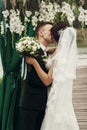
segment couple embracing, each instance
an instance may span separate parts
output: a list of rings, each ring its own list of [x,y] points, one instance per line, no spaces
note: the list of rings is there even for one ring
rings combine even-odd
[[[26,78],[24,81],[25,86],[21,88],[21,92],[19,104],[18,103],[17,117],[15,130],[79,130],[78,124],[76,118],[73,107],[72,102],[72,97],[73,81],[76,77],[76,58],[77,54],[76,37],[76,30],[68,25],[68,24],[64,22],[60,22],[54,25],[52,23],[48,22],[42,22],[40,23],[39,23],[36,29],[36,33],[38,38],[38,42],[40,43],[40,49],[38,50],[39,54],[36,58],[28,57],[25,58],[27,66],[27,73]],[[54,52],[48,57],[46,50],[47,46],[54,42],[58,45],[57,46]],[[42,60],[41,60],[43,55],[49,58],[48,59],[46,63]],[[31,64],[32,69],[28,69]],[[48,94],[48,91],[49,87],[50,89]]]

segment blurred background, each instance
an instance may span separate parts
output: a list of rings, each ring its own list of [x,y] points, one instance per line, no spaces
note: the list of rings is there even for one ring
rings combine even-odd
[[[0,85],[1,83],[3,74],[3,72],[7,78],[6,72],[10,71],[8,70],[11,65],[12,69],[12,73],[13,72],[17,69],[14,69],[15,67],[18,63],[17,58],[19,61],[18,57],[18,55],[16,59],[15,46],[15,44],[17,40],[24,36],[28,35],[29,36],[35,36],[35,28],[38,22],[42,20],[54,22],[54,23],[58,22],[62,20],[70,22],[71,26],[75,27],[77,31],[77,37],[78,57],[77,77],[77,78],[74,82],[73,99],[73,103],[77,117],[79,123],[80,129],[81,130],[87,130],[87,0],[38,0],[0,0],[0,53],[1,51],[0,60]],[[23,27],[23,30],[12,30],[13,27],[14,29],[14,23],[17,22],[16,24],[21,23],[17,26]],[[15,13],[19,21],[14,21],[16,20]],[[6,78],[2,81],[7,83]],[[10,17],[10,15],[12,19],[15,19],[11,21]],[[12,25],[10,25],[10,20],[12,23]],[[55,45],[52,45],[48,47],[52,47]],[[16,60],[13,60],[15,56]],[[2,67],[3,69],[4,67],[4,72],[3,71]],[[55,15],[52,14],[56,13],[55,14]],[[10,13],[11,10],[11,15]]]

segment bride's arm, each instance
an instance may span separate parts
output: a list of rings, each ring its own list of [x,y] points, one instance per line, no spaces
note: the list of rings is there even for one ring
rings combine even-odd
[[[49,70],[48,74],[44,72],[42,68],[41,68],[39,64],[35,58],[27,57],[26,58],[26,62],[32,65],[33,65],[33,66],[35,69],[39,77],[44,84],[46,86],[50,85],[52,83],[52,79],[53,67],[53,63],[51,66]]]

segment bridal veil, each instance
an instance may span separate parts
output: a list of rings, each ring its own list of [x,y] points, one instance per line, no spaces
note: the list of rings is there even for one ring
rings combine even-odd
[[[54,58],[55,65],[53,71],[53,79],[57,81],[58,82],[62,81],[66,79],[75,79],[76,77],[76,72],[77,56],[77,51],[76,36],[76,31],[75,29],[71,27],[68,27],[64,30],[60,30],[60,38],[58,44],[58,46],[56,50],[56,54]]]

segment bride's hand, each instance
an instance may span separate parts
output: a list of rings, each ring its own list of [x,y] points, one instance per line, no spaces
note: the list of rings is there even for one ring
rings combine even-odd
[[[36,60],[35,58],[26,56],[25,59],[26,63],[33,65],[35,64]]]

